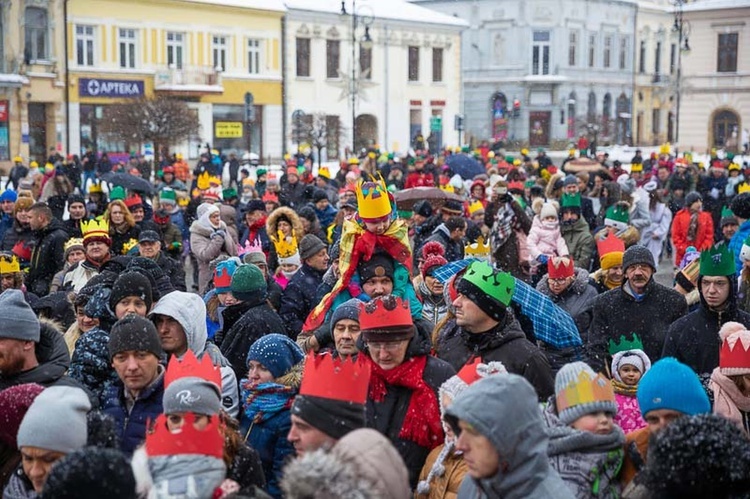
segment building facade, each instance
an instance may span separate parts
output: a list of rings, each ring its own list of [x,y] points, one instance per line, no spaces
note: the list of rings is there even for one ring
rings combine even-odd
[[[458,144],[458,132],[453,129],[454,117],[461,112],[460,34],[466,22],[399,0],[344,1],[331,0],[288,0],[285,31],[286,61],[286,116],[288,121],[287,148],[293,151],[300,145],[317,149],[317,142],[325,159],[338,159],[352,151],[376,145],[390,151],[407,151],[417,135],[421,134],[434,147]]]
[[[187,158],[197,157],[201,146],[207,143],[224,151],[252,151],[264,158],[279,158],[282,154],[282,118],[281,28],[285,8],[281,0],[132,0],[125,2],[114,0],[68,0],[67,32],[70,150],[76,153],[91,149],[108,151],[112,155],[126,155],[149,145],[129,143],[126,136],[114,136],[103,131],[102,122],[108,120],[108,106],[117,103],[137,102],[142,98],[176,98],[186,102],[200,124],[200,134],[181,144],[172,144],[172,151],[179,152]],[[251,109],[253,122],[246,122],[246,107]]]
[[[52,149],[62,151],[65,143],[64,72],[64,0],[14,0],[0,2],[0,169],[7,170],[15,156],[21,156],[25,162],[36,160],[42,166]]]
[[[749,139],[750,117],[750,26],[750,3],[730,0],[704,0],[683,6],[683,38],[687,38],[688,46],[683,43],[681,77],[679,84],[680,104],[677,142],[681,149],[706,152],[712,148],[724,148],[731,151],[742,150],[742,143]]]
[[[520,2],[512,0],[411,0],[416,4],[467,20],[471,26],[463,32],[461,57],[467,134],[476,140],[534,146],[563,148],[583,134],[603,145],[609,143],[623,144],[632,142],[631,130],[634,50],[637,5],[632,1],[577,0]]]

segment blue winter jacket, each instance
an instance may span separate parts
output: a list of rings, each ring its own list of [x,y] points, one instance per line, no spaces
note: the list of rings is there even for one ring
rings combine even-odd
[[[103,405],[106,392],[110,386],[117,382],[118,377],[111,365],[108,353],[109,334],[99,327],[95,327],[82,335],[77,341],[72,356],[68,375],[83,385],[93,393]]]
[[[241,423],[241,430],[246,439],[246,443],[252,448],[257,450],[260,456],[267,483],[266,491],[274,498],[281,498],[280,480],[282,476],[282,471],[289,457],[293,456],[295,452],[293,445],[286,439],[291,427],[291,411],[287,409],[279,412],[262,422],[253,424],[245,418]]]
[[[750,220],[743,222],[729,242],[729,249],[735,254],[736,268],[736,272],[738,276],[741,272],[744,264],[740,258],[740,253],[744,242],[750,235]]]

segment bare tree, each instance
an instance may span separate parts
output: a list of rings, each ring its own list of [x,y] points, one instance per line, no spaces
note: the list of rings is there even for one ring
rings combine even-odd
[[[196,112],[188,107],[184,101],[167,97],[156,96],[152,98],[142,98],[135,101],[107,106],[105,113],[105,118],[101,123],[102,131],[116,139],[141,145],[148,142],[153,142],[155,152],[197,136],[200,132],[200,126]]]
[[[317,152],[318,162],[319,167],[322,161],[322,150],[327,149],[327,155],[329,159],[338,157],[338,146],[345,136],[346,131],[342,125],[341,121],[338,116],[330,115],[323,113],[314,113],[303,116],[300,120],[297,131],[293,130],[293,141],[306,143]]]

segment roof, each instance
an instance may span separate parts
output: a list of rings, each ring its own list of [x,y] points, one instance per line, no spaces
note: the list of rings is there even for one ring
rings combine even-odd
[[[283,0],[183,0],[181,1],[230,7],[270,11],[281,12],[286,12],[286,8],[284,4]]]
[[[468,27],[469,23],[459,18],[401,0],[359,0],[356,10],[362,15],[371,15],[377,20],[385,19],[416,23],[444,25],[462,28]],[[335,14],[340,14],[342,4],[341,0],[285,0],[286,7],[290,10],[310,11]],[[345,3],[348,13],[351,13],[352,0],[347,0]]]
[[[682,8],[683,12],[692,12],[714,10],[736,9],[741,8],[750,8],[750,0],[697,0],[683,5]]]

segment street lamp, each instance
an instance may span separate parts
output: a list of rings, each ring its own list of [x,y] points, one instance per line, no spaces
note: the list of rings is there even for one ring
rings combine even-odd
[[[364,13],[358,12],[356,4],[357,0],[352,0],[351,14],[347,12],[345,0],[341,0],[341,16],[351,15],[351,68],[349,95],[351,102],[352,144],[352,153],[356,154],[356,103],[359,91],[359,79],[362,75],[357,74],[357,66],[360,62],[357,57],[356,49],[357,47],[357,29],[359,24],[364,25],[365,30],[360,42],[361,47],[369,51],[373,46],[373,41],[370,35],[370,26],[374,20],[374,16],[370,13]]]
[[[683,6],[688,0],[674,0],[676,8],[674,15],[674,21],[672,31],[678,35],[678,50],[676,74],[676,102],[675,125],[675,142],[679,143],[680,110],[681,104],[681,80],[682,66],[681,61],[683,52],[689,53],[691,49],[689,45],[690,23],[683,18]]]
[[[589,123],[586,125],[589,135],[594,136],[591,145],[591,149],[593,149],[592,154],[596,159],[596,152],[598,145],[597,141],[598,139],[598,135],[600,128],[598,124],[593,123]]]

